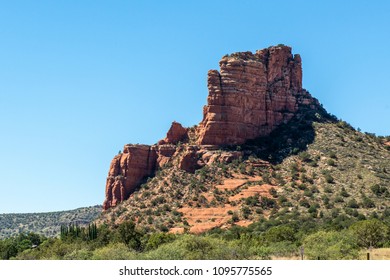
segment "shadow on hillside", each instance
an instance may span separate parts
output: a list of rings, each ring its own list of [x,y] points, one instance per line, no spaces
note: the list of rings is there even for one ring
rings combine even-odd
[[[268,137],[262,137],[247,141],[243,147],[244,150],[249,151],[256,156],[273,164],[279,164],[288,156],[299,153],[306,150],[309,144],[313,143],[315,139],[315,131],[313,126],[313,122],[332,122],[336,121],[336,118],[327,113],[325,109],[321,107],[314,109],[312,109],[307,106],[301,106],[296,115],[286,124],[282,125],[271,133]]]

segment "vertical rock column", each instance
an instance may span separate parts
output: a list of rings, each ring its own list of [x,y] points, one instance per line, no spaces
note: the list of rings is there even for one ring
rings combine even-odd
[[[208,71],[208,86],[209,94],[203,112],[203,119],[198,128],[198,145],[222,145],[241,144],[250,139],[267,135],[279,125],[290,120],[298,108],[301,96],[305,96],[305,101],[311,100],[310,95],[302,89],[302,77],[301,60],[299,55],[292,56],[291,47],[283,46],[277,46],[257,51],[254,55],[250,52],[235,53],[229,56],[224,56],[220,62],[220,72],[214,70]]]
[[[124,148],[123,153],[116,155],[111,162],[106,184],[105,199],[103,206],[105,210],[116,205],[121,202],[129,198],[130,194],[136,189],[145,177],[150,176],[154,173],[156,164],[157,157],[155,149],[153,147],[146,145],[125,145]]]

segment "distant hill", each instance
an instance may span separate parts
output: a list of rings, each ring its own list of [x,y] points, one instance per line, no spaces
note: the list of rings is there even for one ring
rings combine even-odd
[[[102,210],[102,206],[98,205],[95,206],[85,207],[72,210],[64,211],[41,213],[6,214],[0,214],[0,240],[8,237],[15,236],[20,233],[32,232],[41,234],[50,237],[56,236],[59,233],[61,225],[72,223],[76,223],[80,225],[86,225],[88,224],[99,216]]]

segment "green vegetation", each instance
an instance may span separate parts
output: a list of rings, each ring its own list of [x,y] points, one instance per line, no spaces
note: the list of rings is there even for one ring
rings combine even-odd
[[[2,238],[9,237],[0,241],[0,256],[4,259],[223,259],[266,259],[282,257],[298,258],[300,249],[303,245],[306,259],[357,259],[366,248],[390,248],[390,157],[389,146],[385,145],[390,139],[358,131],[344,121],[339,120],[320,109],[315,111],[303,107],[289,123],[272,132],[270,136],[252,140],[240,146],[222,147],[218,150],[207,151],[214,162],[200,167],[192,173],[181,170],[173,162],[169,162],[156,172],[155,176],[144,181],[130,199],[105,212],[95,221],[98,226],[91,224],[92,219],[83,225],[75,222],[80,218],[75,216],[61,222],[57,217],[56,225],[57,230],[47,234],[42,220],[35,215],[20,223],[23,228],[6,232],[13,225],[18,224],[17,216],[0,218]],[[201,224],[203,218],[193,217],[199,209],[215,208],[228,216],[225,223],[199,235],[189,234],[191,227]],[[186,143],[177,143],[179,157],[184,150]],[[184,234],[176,235],[168,232],[176,228],[182,229]],[[195,144],[195,131],[191,128],[190,143]],[[230,179],[239,183],[230,187],[223,183]],[[251,224],[247,227],[238,227],[239,223]],[[35,231],[41,235],[22,233]],[[214,217],[205,222],[215,222]]]
[[[101,214],[102,208],[101,206],[93,206],[89,207],[79,208],[74,210],[42,213],[14,214],[0,214],[0,239],[17,236],[21,233],[26,233],[33,232],[48,237],[53,237],[59,235],[61,230],[61,225],[67,225],[72,223],[85,226],[92,222],[94,220]]]
[[[322,230],[308,236],[303,240],[303,244],[307,258],[310,259],[335,260],[346,259],[357,259],[359,252],[359,248],[356,241],[356,237],[352,233],[348,231],[342,231],[338,232],[334,231],[322,231]]]
[[[301,216],[296,213],[290,213],[266,220],[264,218],[248,227],[234,226],[226,230],[216,228],[200,235],[184,234],[178,235],[139,228],[131,221],[123,223],[113,228],[103,225],[96,227],[92,224],[87,227],[80,227],[72,225],[62,228],[62,236],[47,238],[33,233],[21,234],[16,237],[8,238],[0,241],[0,259],[59,259],[64,260],[77,259],[81,260],[92,259],[97,260],[154,259],[268,259],[281,257],[298,258],[301,246],[303,246],[306,259],[358,259],[361,251],[368,248],[384,248],[390,244],[390,220],[386,218],[381,221],[377,219],[360,220],[356,218],[350,219],[340,216],[335,219],[325,219],[320,223],[310,215]],[[96,235],[92,234],[96,228]]]

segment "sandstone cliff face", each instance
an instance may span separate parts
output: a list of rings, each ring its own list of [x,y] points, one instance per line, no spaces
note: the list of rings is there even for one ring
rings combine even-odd
[[[105,210],[116,205],[122,201],[126,200],[135,189],[146,176],[150,176],[154,172],[156,163],[157,155],[155,150],[151,146],[145,145],[126,145],[122,153],[115,156],[111,163],[107,179],[106,185],[105,200],[102,206]]]
[[[145,177],[153,176],[155,170],[169,163],[180,169],[190,172],[194,172],[205,165],[217,162],[226,163],[243,156],[243,152],[217,152],[218,145],[228,145],[241,144],[248,140],[261,136],[265,136],[281,124],[289,121],[297,111],[300,105],[318,106],[318,102],[307,93],[302,87],[302,72],[300,55],[291,55],[291,47],[278,46],[258,51],[254,54],[250,52],[238,53],[223,57],[220,63],[220,72],[214,70],[208,71],[208,87],[209,93],[202,120],[194,134],[195,139],[189,140],[189,129],[174,121],[165,138],[153,146],[141,145],[126,145],[122,154],[115,156],[111,163],[106,185],[106,196],[103,206],[105,210],[129,198]],[[184,145],[177,145],[180,141]]]
[[[198,145],[222,145],[241,144],[250,139],[267,135],[279,125],[290,120],[298,109],[299,104],[311,104],[316,102],[302,87],[302,72],[300,55],[291,55],[291,48],[286,46],[278,46],[258,51],[254,54],[250,52],[238,53],[223,57],[220,63],[220,72],[214,70],[208,71],[208,87],[209,93],[206,107],[205,105],[203,119],[198,128]]]

